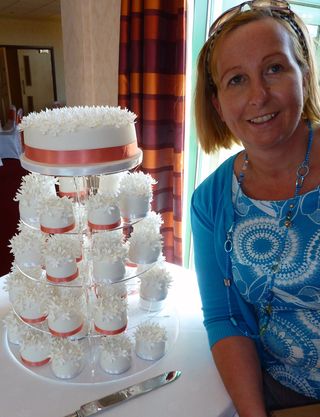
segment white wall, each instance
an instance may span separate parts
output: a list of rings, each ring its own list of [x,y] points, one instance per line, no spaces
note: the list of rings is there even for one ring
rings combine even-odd
[[[31,20],[0,18],[0,45],[39,46],[54,47],[54,52],[57,92],[58,100],[65,104],[65,88],[64,71],[63,56],[62,37],[61,20]]]

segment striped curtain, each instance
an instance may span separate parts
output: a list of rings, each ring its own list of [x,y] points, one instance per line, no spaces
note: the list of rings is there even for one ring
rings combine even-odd
[[[164,238],[164,254],[168,262],[182,265],[182,203],[183,181],[183,166],[185,103],[186,41],[186,0],[122,0],[121,5],[119,78],[119,106],[127,108],[137,114],[137,131],[138,141],[144,155],[141,169],[151,174],[157,181],[154,192],[153,210],[161,214],[164,222],[161,232]]]

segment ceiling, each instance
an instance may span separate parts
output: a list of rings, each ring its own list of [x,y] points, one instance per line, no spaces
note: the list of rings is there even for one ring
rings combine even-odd
[[[0,17],[7,17],[22,19],[51,19],[60,17],[60,0],[0,0]]]

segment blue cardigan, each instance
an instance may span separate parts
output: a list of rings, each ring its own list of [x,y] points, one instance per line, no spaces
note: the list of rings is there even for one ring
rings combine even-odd
[[[194,245],[195,264],[202,304],[204,319],[204,324],[207,330],[210,347],[220,340],[227,337],[243,335],[239,328],[233,325],[230,319],[230,313],[227,301],[227,290],[224,284],[224,280],[226,272],[226,258],[227,254],[224,249],[224,245],[226,238],[226,233],[234,222],[234,213],[232,199],[232,181],[235,156],[233,156],[226,161],[213,173],[197,187],[193,194],[191,206],[191,222]],[[258,328],[253,307],[244,301],[233,282],[230,288],[230,297],[232,314],[241,325],[245,329],[251,334],[258,334]]]

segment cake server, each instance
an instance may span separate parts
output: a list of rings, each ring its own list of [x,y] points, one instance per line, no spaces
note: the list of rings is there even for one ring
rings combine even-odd
[[[87,403],[81,406],[80,409],[64,417],[89,417],[101,411],[103,411],[117,404],[131,399],[140,395],[144,394],[169,383],[174,381],[181,375],[181,371],[169,371],[171,372],[166,372],[154,377],[133,385],[101,398]]]

